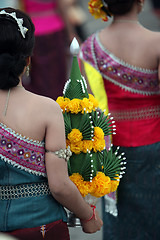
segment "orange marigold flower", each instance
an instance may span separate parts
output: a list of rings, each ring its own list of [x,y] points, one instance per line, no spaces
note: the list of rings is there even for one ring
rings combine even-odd
[[[72,111],[70,112],[74,114],[75,112],[75,114],[79,113],[82,109],[81,108],[81,103],[80,105],[81,101],[80,99],[75,99],[77,98],[73,99],[68,103],[68,107],[69,111]]]
[[[88,194],[90,189],[89,187],[91,187],[86,183],[88,182],[84,181],[83,177],[78,173],[73,173],[70,177],[71,181],[75,184],[83,197],[84,197]]]
[[[69,101],[70,103],[70,99],[69,98],[59,97],[58,97],[56,101],[60,106],[64,113],[66,111],[68,107],[67,108]]]
[[[95,137],[94,136],[93,147],[94,152],[100,151],[104,150],[105,146],[105,140],[103,139],[99,139]]]
[[[94,134],[95,138],[100,139],[104,139],[104,134],[103,130],[99,127],[94,127]]]
[[[87,150],[91,151],[93,146],[93,142],[90,140],[83,140],[83,150],[81,150],[85,153],[87,153]]]
[[[111,182],[111,192],[112,192],[116,191],[119,185],[119,181],[118,180],[119,180],[119,176],[116,177],[117,180],[113,180]]]
[[[93,104],[93,108],[97,108],[98,106],[98,102],[96,98],[91,94],[89,94],[89,99]]]
[[[102,172],[98,172],[96,176],[94,177],[92,181],[93,189],[92,193],[90,194],[96,197],[101,197],[105,195],[110,193],[111,185],[111,179],[103,173]]]
[[[83,141],[78,141],[80,142],[72,143],[70,145],[70,150],[76,154],[80,154],[82,152],[83,146]]]
[[[87,112],[91,113],[93,109],[93,103],[91,101],[90,102],[88,98],[83,98],[81,101],[82,113]]]
[[[72,129],[72,131],[67,135],[69,136],[67,136],[71,143],[75,143],[81,141],[83,138],[82,133],[78,130],[80,129]]]

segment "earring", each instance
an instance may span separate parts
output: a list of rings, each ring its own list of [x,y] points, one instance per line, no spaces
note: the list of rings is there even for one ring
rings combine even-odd
[[[26,68],[26,76],[29,77],[30,71],[30,69],[29,64]]]

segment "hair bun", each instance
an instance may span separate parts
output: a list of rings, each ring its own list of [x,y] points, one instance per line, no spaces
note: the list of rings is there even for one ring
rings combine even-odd
[[[108,10],[114,15],[122,15],[127,13],[132,9],[133,5],[136,0],[104,0],[108,5]]]
[[[2,53],[4,54],[0,54],[0,89],[8,89],[17,86],[19,82],[19,69],[23,69],[26,63],[25,59],[19,58],[17,62],[16,56],[13,56],[7,53]]]

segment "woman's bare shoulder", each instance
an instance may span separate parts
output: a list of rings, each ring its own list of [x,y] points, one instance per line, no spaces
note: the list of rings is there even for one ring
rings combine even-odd
[[[47,97],[40,95],[35,94],[28,91],[26,91],[27,94],[29,98],[29,100],[31,104],[35,111],[36,113],[37,109],[41,112],[40,116],[45,115],[45,117],[52,115],[59,114],[61,114],[61,109],[58,103],[54,100],[48,97]]]

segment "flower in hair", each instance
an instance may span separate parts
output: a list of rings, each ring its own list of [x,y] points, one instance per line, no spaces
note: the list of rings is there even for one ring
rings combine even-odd
[[[4,10],[2,10],[1,12],[0,10],[0,15],[4,15],[9,16],[15,20],[19,28],[19,32],[20,31],[22,36],[23,36],[24,39],[25,37],[25,35],[28,30],[28,28],[24,27],[23,24],[23,19],[21,18],[17,18],[16,13],[15,12],[9,13]]]
[[[90,0],[88,4],[88,8],[90,13],[96,18],[94,19],[102,18],[103,21],[108,21],[108,16],[110,16],[110,14],[108,14],[104,11],[104,7],[107,12],[107,4],[103,2],[105,1],[101,0]]]

